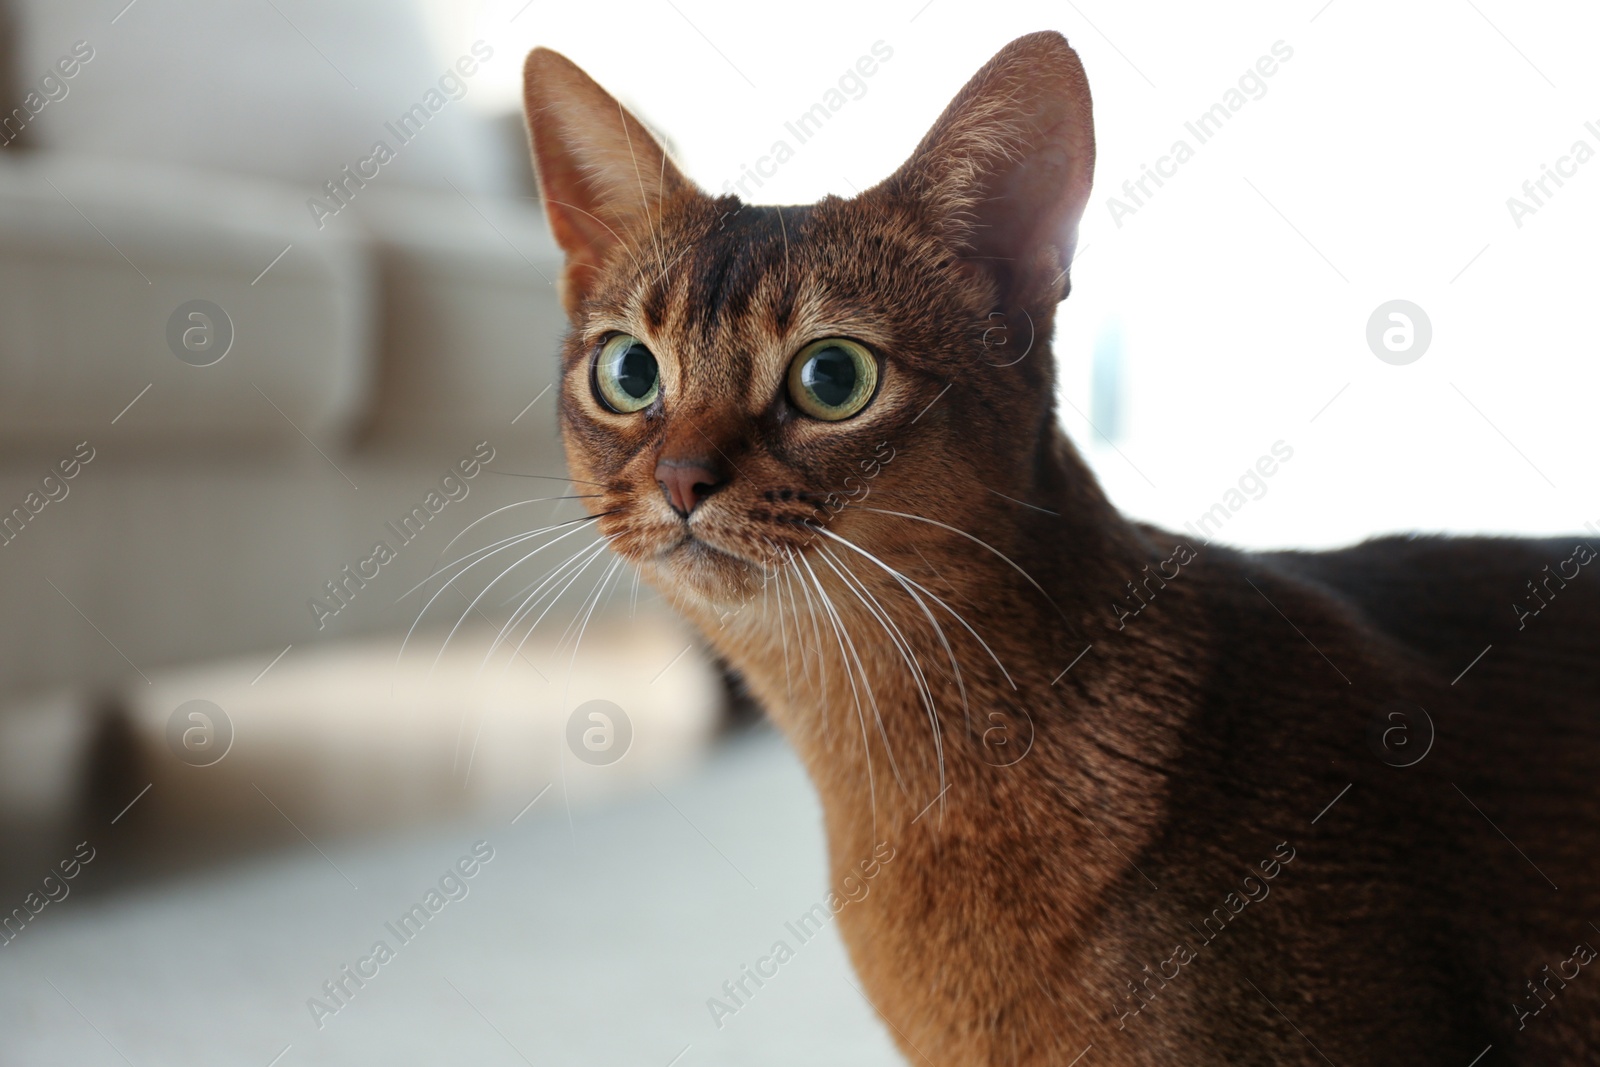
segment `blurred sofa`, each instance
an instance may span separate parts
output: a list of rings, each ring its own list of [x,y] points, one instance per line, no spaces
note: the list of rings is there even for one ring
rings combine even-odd
[[[159,778],[149,761],[119,777],[90,751],[96,707],[117,707],[161,755],[162,700],[248,690],[259,719],[260,690],[329,676],[328,650],[350,647],[352,666],[417,623],[424,598],[403,596],[438,567],[489,541],[451,541],[477,518],[507,508],[498,536],[581,513],[566,486],[555,421],[555,350],[565,324],[552,283],[560,263],[535,196],[518,114],[483,108],[482,69],[521,61],[476,40],[440,49],[416,7],[369,0],[212,6],[195,0],[119,5],[13,0],[0,16],[0,336],[0,779],[57,786],[96,758],[113,791]],[[720,701],[704,684],[711,668],[693,651],[634,713],[667,718],[665,752],[707,735]],[[485,648],[504,614],[450,595],[422,620],[410,648],[431,656],[458,619]],[[438,723],[401,743],[382,731],[386,680],[375,677],[343,711],[372,729],[366,755],[390,741],[397,775]],[[631,625],[594,628],[586,642],[681,649],[686,640],[662,611]],[[280,690],[274,699],[339,715],[320,694]],[[399,549],[374,579],[365,562],[381,540]],[[302,749],[320,745],[315,716],[300,715]],[[467,708],[438,705],[447,738]],[[0,809],[26,801],[16,786],[0,790]],[[371,162],[377,140],[395,149],[392,160]],[[206,665],[226,662],[237,677],[224,682]],[[599,608],[613,617],[627,596]]]
[[[115,683],[166,664],[376,632],[397,622],[375,595],[317,630],[306,602],[474,446],[487,440],[504,470],[555,476],[562,472],[549,392],[562,317],[551,284],[558,260],[529,187],[514,117],[477,110],[469,86],[363,188],[344,181],[348,207],[318,221],[307,204],[333,203],[325,184],[361,158],[408,102],[422,99],[454,65],[431,45],[416,13],[387,4],[141,5],[124,9],[41,1],[11,4],[4,17],[0,171],[0,519],[0,643],[6,650],[0,698],[61,683]],[[531,483],[487,475],[470,487],[481,498],[510,502]],[[203,349],[178,353],[172,342],[174,314],[200,300],[223,310],[224,322],[178,314],[177,332]],[[401,559],[394,596],[427,571],[428,559]],[[221,361],[202,367],[207,330],[232,341]],[[93,456],[67,480],[59,467],[77,453]],[[365,14],[380,34],[341,32]]]

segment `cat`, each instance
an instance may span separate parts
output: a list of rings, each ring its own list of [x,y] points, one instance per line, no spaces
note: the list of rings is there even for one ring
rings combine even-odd
[[[571,325],[561,349],[561,429],[570,470],[610,547],[664,592],[738,673],[797,752],[819,793],[834,872],[881,860],[869,894],[837,917],[862,989],[908,1062],[945,1065],[1302,1064],[1550,1064],[1600,1061],[1600,786],[1600,570],[1585,539],[1383,538],[1338,552],[1249,554],[1124,519],[1108,500],[1056,421],[1051,336],[1093,175],[1092,103],[1082,63],[1062,35],[1044,31],[1011,42],[973,76],[895,174],[867,191],[806,206],[756,206],[699,191],[636,118],[564,56],[537,48],[525,63],[525,99],[532,153],[552,234],[566,256],[558,291]]]

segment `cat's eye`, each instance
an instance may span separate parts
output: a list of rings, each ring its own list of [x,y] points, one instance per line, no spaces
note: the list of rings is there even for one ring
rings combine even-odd
[[[617,334],[604,343],[594,365],[594,381],[597,394],[607,408],[619,413],[633,413],[649,407],[659,394],[659,369],[655,357],[643,343],[631,335]]]
[[[875,394],[878,378],[878,364],[871,352],[857,342],[841,338],[829,338],[808,344],[793,358],[786,381],[791,400],[802,412],[820,420],[837,421],[851,417],[866,407]]]

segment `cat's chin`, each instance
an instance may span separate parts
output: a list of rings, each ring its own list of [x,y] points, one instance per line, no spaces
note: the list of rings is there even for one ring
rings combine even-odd
[[[676,591],[697,597],[716,604],[741,602],[759,587],[762,570],[761,565],[693,536],[687,536],[676,544],[661,551],[652,562],[664,584]]]

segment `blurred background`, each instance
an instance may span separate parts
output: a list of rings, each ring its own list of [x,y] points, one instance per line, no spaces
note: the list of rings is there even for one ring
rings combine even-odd
[[[706,1006],[828,890],[818,812],[804,775],[665,606],[577,525],[552,416],[558,257],[541,218],[518,107],[522,55],[540,43],[564,51],[655,128],[700,185],[774,204],[853,194],[892,172],[970,73],[1015,35],[1056,27],[1082,54],[1096,98],[1098,174],[1057,339],[1062,419],[1117,504],[1136,517],[1245,546],[1333,546],[1396,530],[1555,534],[1600,528],[1593,436],[1600,77],[1589,55],[1600,18],[1593,5],[1472,0],[1185,4],[893,2],[756,6],[695,0],[557,6],[540,0],[0,0],[0,1033],[0,1063],[896,1063],[828,928],[729,1018]],[[820,102],[831,117],[802,143],[789,124]],[[544,556],[518,537],[545,528],[566,539]],[[1287,453],[1270,479],[1249,474],[1259,457]]]

